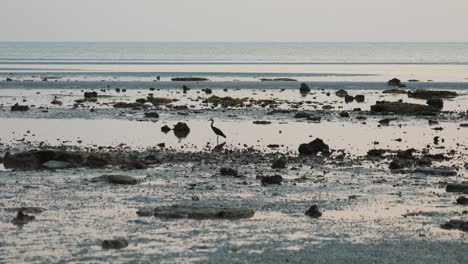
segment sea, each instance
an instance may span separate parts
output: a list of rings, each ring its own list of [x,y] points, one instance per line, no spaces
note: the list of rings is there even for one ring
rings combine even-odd
[[[182,84],[171,80],[176,77],[203,77],[209,81],[187,83],[194,87],[250,89],[289,89],[298,88],[303,81],[313,87],[327,89],[385,89],[388,79],[398,78],[414,89],[468,89],[468,43],[290,43],[278,42],[232,43],[150,42],[94,42],[62,42],[58,43],[46,42],[1,42],[0,47],[0,89],[46,88],[51,89],[95,89],[109,87],[132,89],[156,88],[167,89],[180,88]],[[297,81],[261,81],[265,79],[288,78]]]

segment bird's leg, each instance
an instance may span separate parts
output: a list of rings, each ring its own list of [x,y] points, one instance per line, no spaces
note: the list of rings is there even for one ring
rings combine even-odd
[[[219,145],[219,135],[217,135],[217,145]]]

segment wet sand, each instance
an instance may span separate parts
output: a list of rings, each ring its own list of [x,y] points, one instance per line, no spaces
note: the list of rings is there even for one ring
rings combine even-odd
[[[55,149],[82,150],[115,155],[132,156],[147,163],[148,168],[141,170],[125,170],[114,164],[101,168],[78,168],[24,171],[7,169],[0,163],[0,230],[0,262],[106,262],[171,263],[200,262],[204,263],[287,262],[348,263],[466,263],[466,232],[441,229],[440,225],[452,219],[467,219],[464,205],[455,204],[460,194],[445,192],[446,183],[458,183],[466,181],[467,128],[459,125],[468,122],[466,115],[467,92],[459,89],[457,98],[444,99],[444,109],[435,116],[385,114],[370,112],[370,106],[381,100],[426,104],[426,100],[410,98],[405,94],[382,94],[382,89],[348,90],[351,95],[365,94],[365,103],[345,103],[344,99],[335,95],[336,89],[313,90],[304,97],[297,88],[284,90],[216,89],[209,95],[194,87],[185,94],[181,90],[159,90],[137,89],[119,93],[112,89],[98,92],[97,102],[85,102],[74,107],[75,100],[83,98],[83,91],[63,89],[0,89],[0,155],[36,149]],[[236,220],[161,219],[156,217],[141,217],[135,213],[140,209],[175,204],[250,208],[256,212],[252,218]],[[404,168],[411,171],[389,170],[389,163],[402,159],[397,152],[411,148],[416,150],[409,162],[430,159],[430,164],[416,165],[427,169],[443,167],[457,171],[455,176],[434,175],[413,171],[412,165]],[[164,105],[132,108],[113,108],[116,102],[134,102],[139,98],[146,98],[150,92],[155,97],[178,99],[168,107]],[[298,146],[320,137],[333,150],[331,155],[299,156]],[[145,181],[136,185],[123,186],[106,183],[93,183],[90,179],[107,174],[117,174],[131,176]],[[40,207],[46,210],[35,215],[37,219],[19,227],[10,223],[21,207]],[[252,106],[226,107],[202,102],[213,95],[243,99]],[[191,133],[180,139],[171,131],[163,133],[160,128],[166,124],[171,128],[178,122],[187,123]],[[130,244],[122,250],[103,250],[100,243],[106,239],[126,239]],[[281,185],[262,185],[260,177],[280,174],[284,179]],[[323,215],[317,220],[303,214],[311,205],[318,205]],[[228,137],[218,141],[210,126],[210,118]],[[219,170],[224,167],[234,168],[242,177],[221,176]],[[271,163],[280,156],[286,160],[286,169],[271,169]],[[15,103],[32,106],[27,112],[11,112],[10,107]],[[320,122],[294,117],[302,111],[321,118]],[[371,149],[386,149],[387,153],[380,157],[366,155]],[[261,100],[274,100],[276,107],[262,106]],[[160,118],[145,118],[145,111],[157,112]],[[50,104],[55,95],[62,102],[62,106]],[[218,152],[214,151],[216,144],[225,142],[224,149]],[[392,119],[387,126],[378,122],[386,118]],[[264,125],[253,124],[259,120],[272,122]],[[444,154],[442,160],[429,155]],[[343,111],[349,112],[349,117],[340,117]],[[331,105],[332,109],[323,109],[323,105]],[[429,125],[429,119],[439,124]]]

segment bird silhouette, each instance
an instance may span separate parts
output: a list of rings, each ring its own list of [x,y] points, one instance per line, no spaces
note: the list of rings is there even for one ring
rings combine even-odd
[[[217,136],[217,143],[220,135],[222,137],[225,138],[226,138],[226,135],[219,129],[213,126],[214,120],[212,119],[208,120],[212,122],[211,125],[211,127],[214,132]]]

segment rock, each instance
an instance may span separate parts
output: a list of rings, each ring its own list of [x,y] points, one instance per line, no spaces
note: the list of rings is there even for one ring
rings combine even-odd
[[[105,182],[114,184],[127,185],[134,185],[139,183],[143,181],[137,179],[130,176],[124,175],[104,175],[102,176],[93,178],[92,180],[91,178],[91,182]]]
[[[438,121],[434,120],[428,120],[428,124],[431,125],[437,125],[440,123]]]
[[[381,112],[390,113],[410,115],[435,115],[441,110],[430,106],[410,103],[394,102],[381,101],[377,101],[376,104],[371,106],[371,112],[383,113]]]
[[[300,87],[300,93],[303,94],[309,93],[311,90],[309,86],[307,84],[303,83],[302,83]]]
[[[444,108],[443,107],[443,100],[439,98],[431,98],[426,101],[427,105],[433,107],[440,109]]]
[[[303,118],[307,118],[311,115],[309,113],[303,112],[299,112],[295,114],[294,118],[298,118],[296,119]]]
[[[51,103],[53,105],[63,106],[62,105],[63,103],[57,99],[56,98],[52,100]]]
[[[308,121],[319,122],[321,121],[321,117],[319,116],[309,116],[305,119]]]
[[[273,175],[275,176],[265,176],[261,178],[261,181],[262,185],[281,185],[281,184],[283,180],[282,176],[278,175]]]
[[[345,99],[345,103],[349,103],[354,101],[354,97],[349,95],[345,95],[344,97]]]
[[[108,158],[101,156],[95,155],[91,155],[89,156],[88,156],[85,162],[85,166],[87,166],[93,168],[101,168],[106,166],[110,164],[110,162]]]
[[[96,98],[98,97],[98,93],[93,91],[94,92],[85,92],[84,95],[85,98]]]
[[[462,183],[460,184],[454,183],[450,184],[448,184],[446,188],[446,192],[453,192],[468,193],[468,183]]]
[[[154,209],[152,208],[143,208],[141,209],[140,209],[136,212],[138,216],[145,217],[150,217],[154,215]]]
[[[368,157],[382,157],[383,155],[384,154],[388,152],[388,150],[382,149],[372,149],[368,151],[367,154]]]
[[[254,123],[252,124],[263,125],[267,125],[271,124],[271,121],[257,120],[256,120],[252,122]]]
[[[447,98],[453,98],[459,95],[455,92],[451,91],[440,90],[442,91],[432,90],[415,90],[417,91],[408,92],[408,96],[413,98],[424,99],[432,99],[436,98],[440,99]]]
[[[159,118],[159,114],[156,112],[145,112],[144,115],[145,117],[150,118]]]
[[[343,111],[339,113],[340,117],[345,118],[349,118],[350,116],[348,112]]]
[[[299,151],[300,155],[318,155],[316,154],[321,153],[324,155],[328,155],[331,153],[328,145],[324,143],[322,139],[318,138],[314,140],[307,144],[301,144],[299,147]]]
[[[341,89],[335,92],[336,97],[337,96],[340,97],[344,97],[349,94],[348,93],[348,92],[342,89]]]
[[[144,107],[144,104],[139,103],[135,102],[131,103],[122,102],[118,102],[113,105],[114,108],[139,108]]]
[[[148,168],[148,167],[144,162],[136,160],[130,160],[120,167],[121,169],[130,170],[144,170]]]
[[[9,82],[13,81],[13,79],[8,77],[7,77],[5,81]]]
[[[174,102],[178,101],[177,99],[173,99],[167,98],[158,97],[148,96],[146,100],[146,101],[150,103],[154,106],[167,105]]]
[[[406,85],[405,85],[400,82],[402,81],[396,78],[394,78],[390,80],[387,83],[388,86],[395,86],[402,87],[406,87]]]
[[[393,121],[397,119],[395,118],[384,118],[386,119],[382,119],[378,121],[379,124],[384,126],[388,126],[392,120]]]
[[[22,111],[27,111],[29,110],[29,106],[25,105],[20,105],[17,103],[13,105],[10,110],[13,111],[19,111],[24,112]]]
[[[468,198],[465,197],[465,196],[461,196],[456,200],[457,202],[457,204],[466,205],[468,205]]]
[[[104,240],[101,245],[102,247],[102,249],[120,249],[125,248],[129,245],[128,241],[124,240]]]
[[[201,220],[206,219],[230,219],[232,220],[237,219],[250,218],[254,216],[254,211],[250,209],[242,208],[232,208],[212,206],[188,205],[175,205],[171,206],[164,206],[155,208],[154,216],[162,218],[170,218],[181,219],[179,218],[197,219]]]
[[[35,216],[31,216],[24,213],[22,212],[24,211],[20,211],[16,214],[18,215],[11,221],[12,224],[21,226],[26,224],[30,222],[31,221],[35,220]]]
[[[190,129],[186,123],[180,122],[176,124],[173,129],[175,135],[179,138],[183,138],[187,137],[190,132]]]
[[[238,177],[238,171],[234,169],[230,168],[222,168],[221,167],[220,172],[222,176],[227,176]]]
[[[463,127],[468,127],[468,124],[461,124],[458,126]]]
[[[276,169],[282,169],[286,168],[286,160],[282,158],[280,158],[278,159],[273,161],[271,168]]]
[[[353,98],[357,101],[355,102],[361,103],[365,101],[365,96],[363,95],[357,95]]]
[[[178,77],[170,79],[173,81],[189,81],[193,82],[204,81],[208,81],[208,79],[207,78],[197,77]]]
[[[457,175],[457,171],[447,168],[439,167],[441,168],[419,168],[414,170],[414,173],[420,173],[429,175],[444,176],[455,176]]]
[[[201,90],[205,92],[205,94],[212,94],[212,89],[208,88],[203,89]]]
[[[385,90],[381,93],[388,94],[408,94],[408,91],[400,89],[388,89],[386,90]]]
[[[21,207],[19,208],[9,208],[5,209],[6,211],[13,212],[18,212],[20,211],[25,214],[39,214],[45,211],[46,211],[46,209],[41,207]]]
[[[468,232],[468,221],[458,220],[450,220],[450,221],[442,225],[441,226],[442,229],[451,230],[455,229],[456,230],[465,231],[463,232]]]
[[[167,132],[171,131],[171,128],[166,125],[162,127],[161,126],[161,131],[165,133],[169,133]]]
[[[319,209],[317,205],[312,205],[305,213],[305,215],[313,218],[318,218],[322,216],[322,214]]]
[[[297,81],[297,80],[290,78],[262,78],[259,80],[264,81]]]
[[[49,169],[62,169],[69,168],[71,165],[67,162],[61,161],[51,160],[41,164],[45,167]]]
[[[57,150],[42,150],[38,151],[27,151],[14,154],[6,153],[4,157],[4,165],[6,169],[27,170],[47,169],[47,164],[51,166],[63,166],[68,163],[67,167],[92,166],[94,160],[98,160],[106,165],[110,163],[109,158],[99,154],[84,152],[77,152]],[[57,163],[59,162],[66,162],[64,163]],[[50,163],[46,162],[54,161]]]

